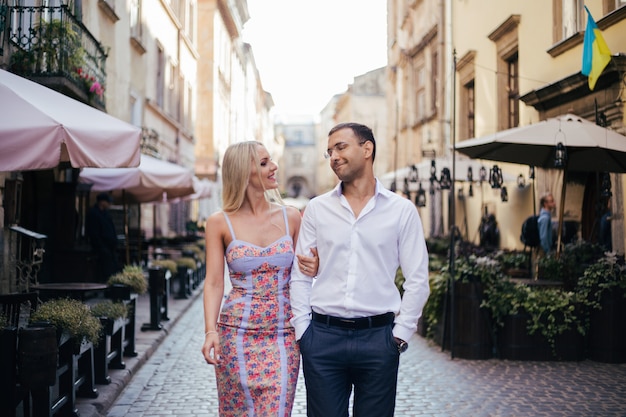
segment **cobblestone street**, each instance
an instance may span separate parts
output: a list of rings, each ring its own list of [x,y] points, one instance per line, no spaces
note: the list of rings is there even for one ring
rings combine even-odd
[[[399,417],[428,416],[518,417],[557,416],[626,416],[626,364],[606,364],[589,361],[577,362],[529,362],[493,360],[478,361],[450,359],[450,355],[416,334],[410,342],[410,348],[401,358],[396,413]],[[107,412],[108,417],[187,416],[217,416],[217,400],[213,368],[205,363],[200,352],[203,336],[203,318],[201,296],[189,301],[192,305],[172,329],[152,356],[140,369]],[[306,417],[304,382],[301,374],[292,417]]]

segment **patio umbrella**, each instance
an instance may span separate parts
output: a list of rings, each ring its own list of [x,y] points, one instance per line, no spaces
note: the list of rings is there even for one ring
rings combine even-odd
[[[573,114],[566,114],[555,118],[551,118],[534,124],[513,128],[475,139],[467,140],[456,144],[456,150],[472,158],[522,164],[545,168],[554,168],[554,155],[556,144],[561,143],[567,148],[567,168],[573,171],[626,173],[626,137],[616,132],[597,125]]]
[[[55,168],[60,162],[69,161],[73,167],[135,167],[139,164],[141,129],[53,90],[4,70],[0,70],[0,161],[0,171],[37,170]]]
[[[134,168],[84,168],[79,175],[78,179],[80,183],[92,183],[91,191],[111,191],[115,201],[122,201],[124,195],[127,202],[137,203],[158,202],[194,194],[194,176],[191,170],[178,165],[141,154],[139,166]]]
[[[129,236],[126,205],[130,203],[139,203],[162,202],[194,194],[194,176],[191,170],[172,163],[141,154],[139,166],[134,168],[83,168],[78,178],[78,182],[93,184],[90,191],[111,191],[114,200],[123,204],[124,210],[124,232],[126,239],[126,251],[127,263],[130,262]]]
[[[609,172],[622,173],[626,172],[626,137],[616,132],[597,125],[573,114],[566,114],[555,118],[551,118],[534,124],[505,130],[480,138],[463,141],[457,144],[455,148],[459,152],[472,158],[514,163],[546,168],[554,168],[555,149],[558,143],[562,143],[567,151],[559,211],[559,220],[557,253],[560,253],[567,172],[568,170],[590,172]]]

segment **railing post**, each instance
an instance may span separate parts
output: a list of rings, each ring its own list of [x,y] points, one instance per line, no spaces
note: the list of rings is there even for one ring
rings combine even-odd
[[[141,328],[142,331],[151,330],[161,330],[162,326],[161,324],[164,295],[167,295],[166,286],[166,268],[154,267],[149,269],[149,285],[150,307],[150,323],[144,323]]]

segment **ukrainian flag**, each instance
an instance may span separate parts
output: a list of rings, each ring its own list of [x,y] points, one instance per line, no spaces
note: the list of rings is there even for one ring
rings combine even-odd
[[[584,36],[583,54],[582,61],[582,74],[588,76],[589,89],[593,90],[599,77],[611,59],[611,53],[606,43],[591,14],[586,6],[584,6],[588,16],[587,24]]]

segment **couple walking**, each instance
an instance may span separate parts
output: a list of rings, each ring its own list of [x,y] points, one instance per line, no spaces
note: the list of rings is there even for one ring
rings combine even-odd
[[[372,173],[377,146],[371,129],[361,124],[346,123],[335,126],[329,133],[326,156],[340,181],[332,191],[311,200],[302,217],[297,209],[277,204],[276,166],[262,144],[253,141],[231,145],[223,157],[223,211],[210,216],[206,225],[207,274],[204,287],[205,337],[202,352],[207,362],[215,366],[219,399],[220,416],[290,416],[294,398],[301,354],[307,394],[307,414],[312,417],[347,416],[349,399],[354,386],[354,416],[390,417],[394,413],[399,356],[407,347],[428,296],[428,258],[420,217],[411,202],[385,189]],[[233,287],[222,306],[224,259],[227,263]],[[402,298],[393,282],[399,266],[406,279]]]

